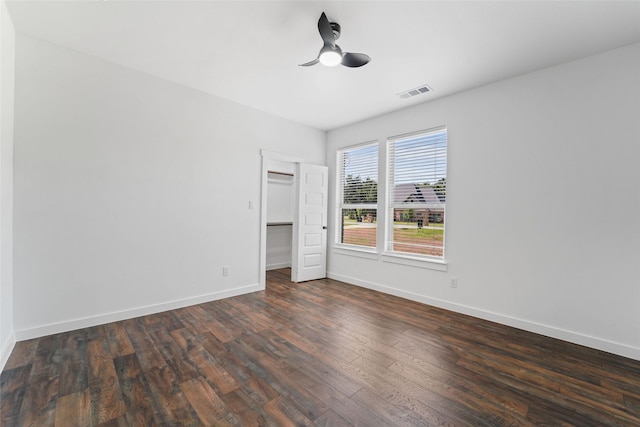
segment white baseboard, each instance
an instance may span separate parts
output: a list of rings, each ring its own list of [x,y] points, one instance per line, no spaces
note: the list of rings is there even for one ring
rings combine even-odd
[[[14,331],[12,331],[9,336],[5,343],[3,343],[0,349],[0,372],[2,372],[9,357],[15,346],[16,342],[16,335]]]
[[[265,267],[267,271],[284,268],[289,268],[291,267],[291,263],[289,262],[286,262],[282,263],[277,263],[269,264]]]
[[[414,301],[483,319],[535,333],[581,345],[615,354],[640,361],[640,348],[630,346],[574,332],[551,326],[529,321],[447,301],[409,292],[399,289],[378,284],[339,274],[328,272],[327,277],[358,286],[378,291]]]
[[[254,284],[217,292],[156,304],[115,312],[82,318],[73,319],[61,322],[48,324],[19,330],[15,332],[15,337],[17,341],[21,341],[53,334],[65,332],[133,318],[212,301],[240,295],[262,290],[265,289],[258,284]]]

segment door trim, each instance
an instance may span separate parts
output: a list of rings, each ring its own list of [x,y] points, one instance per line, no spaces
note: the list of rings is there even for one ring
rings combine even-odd
[[[273,165],[279,162],[290,163],[294,169],[296,163],[304,163],[304,159],[298,157],[276,152],[265,150],[261,150],[262,163],[261,182],[260,224],[260,238],[259,261],[259,285],[261,289],[265,289],[266,285],[266,247],[267,225],[268,170],[273,171],[279,167]],[[282,170],[281,172],[290,172]]]

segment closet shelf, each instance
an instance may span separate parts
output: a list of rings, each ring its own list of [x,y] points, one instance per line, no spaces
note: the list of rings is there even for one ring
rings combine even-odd
[[[286,176],[292,177],[295,175],[291,173],[290,173],[274,171],[268,171],[269,174],[281,175]]]

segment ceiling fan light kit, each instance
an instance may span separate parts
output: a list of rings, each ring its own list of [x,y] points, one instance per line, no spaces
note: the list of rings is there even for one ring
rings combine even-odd
[[[342,49],[334,42],[340,37],[341,25],[329,21],[323,11],[318,22],[318,29],[324,44],[319,53],[317,58],[304,64],[298,66],[311,66],[320,63],[326,66],[334,66],[340,64],[353,68],[360,67],[368,63],[371,59],[368,55],[361,53],[351,53],[349,52],[343,53]]]
[[[334,49],[330,46],[324,46],[320,52],[319,59],[320,63],[326,66],[336,66],[342,62],[343,54],[340,48],[337,45]]]

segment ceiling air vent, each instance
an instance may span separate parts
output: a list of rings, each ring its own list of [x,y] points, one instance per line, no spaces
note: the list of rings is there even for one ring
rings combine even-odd
[[[422,85],[422,86],[402,92],[397,94],[400,98],[404,99],[416,96],[422,94],[427,93],[432,91],[432,89],[426,85]]]

